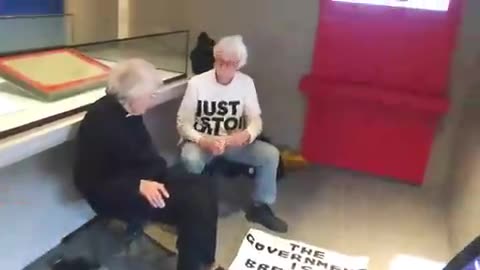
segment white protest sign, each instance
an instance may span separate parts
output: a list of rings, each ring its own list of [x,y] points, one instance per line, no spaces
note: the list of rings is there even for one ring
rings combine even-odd
[[[277,237],[255,229],[251,229],[247,234],[243,241],[236,258],[230,266],[229,270],[327,270],[368,270],[369,257],[354,257],[341,254],[323,249],[297,241],[289,240]]]

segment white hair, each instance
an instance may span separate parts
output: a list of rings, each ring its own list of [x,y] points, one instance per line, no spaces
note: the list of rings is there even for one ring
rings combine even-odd
[[[223,38],[218,42],[214,48],[214,54],[215,58],[222,56],[228,58],[233,58],[239,61],[238,69],[246,65],[248,56],[247,48],[243,41],[243,37],[240,35],[235,35],[233,36],[228,36]]]
[[[153,94],[156,89],[164,83],[154,65],[142,59],[130,59],[119,63],[113,67],[109,74],[107,94],[114,95],[121,101],[128,100],[143,95]]]

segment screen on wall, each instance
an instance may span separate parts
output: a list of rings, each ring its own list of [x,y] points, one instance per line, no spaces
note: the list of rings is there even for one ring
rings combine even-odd
[[[449,7],[450,0],[334,0],[332,1],[344,2],[364,4],[378,5],[396,7],[420,9],[438,11],[447,11]]]
[[[64,14],[64,0],[0,0],[0,16],[23,15],[35,15],[58,14]]]

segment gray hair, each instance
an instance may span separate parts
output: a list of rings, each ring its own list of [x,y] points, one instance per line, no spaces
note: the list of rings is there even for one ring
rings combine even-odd
[[[108,83],[107,94],[114,95],[121,101],[125,101],[134,98],[138,96],[152,94],[156,91],[158,87],[162,85],[163,81],[154,65],[142,59],[130,59],[118,63],[118,64],[113,67],[109,75]]]
[[[214,48],[214,55],[216,59],[220,55],[228,57],[233,57],[239,61],[238,69],[246,65],[248,56],[247,48],[243,41],[243,37],[240,35],[235,35],[233,36],[228,36],[223,38],[218,42]]]

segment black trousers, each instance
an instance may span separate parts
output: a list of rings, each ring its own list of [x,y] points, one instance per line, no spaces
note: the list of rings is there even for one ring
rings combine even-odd
[[[216,186],[213,180],[202,176],[183,173],[168,176],[166,187],[170,195],[166,202],[165,208],[152,208],[147,200],[140,195],[138,190],[132,190],[132,194],[121,194],[115,188],[115,180],[107,189],[97,190],[85,196],[94,210],[99,214],[121,219],[128,222],[139,221],[159,221],[177,226],[178,236],[177,246],[179,255],[178,254],[177,270],[195,270],[200,269],[204,266],[214,263],[215,259],[218,215],[217,196]]]

